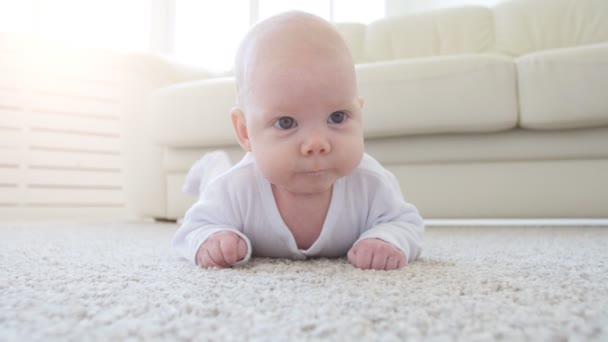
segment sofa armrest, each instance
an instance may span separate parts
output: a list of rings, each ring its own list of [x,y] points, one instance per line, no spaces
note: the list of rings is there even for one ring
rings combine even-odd
[[[149,99],[151,132],[158,143],[164,146],[175,147],[210,146],[223,146],[237,144],[230,118],[230,109],[236,105],[237,95],[234,77],[219,77],[217,78],[182,83],[160,88],[152,93]]]
[[[157,87],[170,84],[221,76],[219,73],[214,73],[204,69],[179,63],[161,55],[148,53],[133,53],[125,56],[121,64],[127,82],[132,81],[147,82]]]
[[[150,119],[149,97],[157,89],[174,84],[217,76],[208,71],[180,64],[162,56],[142,53],[126,55],[121,64],[123,79],[121,92],[122,138],[122,153],[127,209],[133,216],[142,217],[167,218],[166,194],[167,188],[167,181],[162,169],[163,147],[155,141],[153,134],[153,126]]]

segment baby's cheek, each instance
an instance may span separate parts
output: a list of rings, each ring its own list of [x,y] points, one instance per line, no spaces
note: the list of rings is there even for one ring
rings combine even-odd
[[[284,167],[285,163],[283,158],[278,157],[268,151],[257,154],[259,155],[254,155],[259,168],[263,176],[269,181],[274,184],[281,184],[284,180]]]
[[[360,164],[361,160],[363,156],[363,141],[354,140],[349,144],[347,144],[345,148],[341,154],[343,159],[342,163],[344,164],[345,173],[349,173]]]

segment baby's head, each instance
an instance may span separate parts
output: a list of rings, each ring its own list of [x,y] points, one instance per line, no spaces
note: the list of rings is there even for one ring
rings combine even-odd
[[[275,186],[296,194],[312,194],[330,190],[337,179],[350,173],[359,163],[363,155],[362,101],[358,96],[353,61],[347,46],[333,25],[316,16],[300,12],[288,12],[263,21],[253,27],[244,39],[238,51],[235,68],[238,97],[238,108],[234,108],[231,113],[232,122],[241,146],[252,153],[263,175]]]

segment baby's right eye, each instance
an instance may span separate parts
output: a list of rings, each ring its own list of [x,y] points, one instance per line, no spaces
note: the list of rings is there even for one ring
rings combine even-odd
[[[291,117],[283,116],[285,117],[281,117],[274,122],[275,127],[283,130],[287,130],[296,127],[297,125],[296,121]]]

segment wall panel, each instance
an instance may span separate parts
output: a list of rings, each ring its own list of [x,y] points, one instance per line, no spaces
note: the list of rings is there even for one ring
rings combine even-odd
[[[4,40],[0,37],[0,219],[88,218],[113,216],[117,218],[125,217],[122,168],[119,102],[120,80],[119,55],[105,51],[82,49],[30,38]]]

